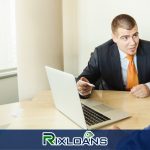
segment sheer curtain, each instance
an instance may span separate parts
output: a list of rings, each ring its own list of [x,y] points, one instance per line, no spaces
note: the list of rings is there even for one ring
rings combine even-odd
[[[0,0],[0,71],[3,70],[12,68],[16,68],[17,67],[16,54],[16,38],[15,15],[15,0]]]

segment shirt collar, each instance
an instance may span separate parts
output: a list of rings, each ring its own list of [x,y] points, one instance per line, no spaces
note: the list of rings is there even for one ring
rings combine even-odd
[[[118,48],[119,52],[121,61],[122,60],[126,58],[127,54],[122,51],[119,49]]]
[[[120,60],[122,60],[122,61],[126,59],[127,54],[122,51],[123,50],[118,49],[119,51],[120,56]],[[134,61],[136,61],[136,56],[135,54]]]

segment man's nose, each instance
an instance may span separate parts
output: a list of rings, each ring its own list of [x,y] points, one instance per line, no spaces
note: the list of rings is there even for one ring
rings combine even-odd
[[[130,40],[130,45],[135,45],[136,43],[133,37],[131,37]]]

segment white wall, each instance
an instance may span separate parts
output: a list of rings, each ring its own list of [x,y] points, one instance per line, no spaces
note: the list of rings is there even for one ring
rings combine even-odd
[[[44,65],[48,65],[56,68],[63,69],[62,38],[62,27],[61,0],[16,0],[16,17],[17,47],[18,69],[18,80],[19,98],[20,100],[32,98],[34,96],[41,90],[49,89],[47,78],[45,72]]]
[[[71,2],[67,2],[70,0],[63,0],[64,7],[67,7],[67,4],[70,3],[70,7],[67,12],[67,13],[64,14],[66,19],[68,16],[68,20],[64,19],[63,25],[67,24],[71,24],[73,26],[64,26],[63,29],[65,29],[63,33],[63,35],[64,39],[63,39],[65,47],[64,46],[65,50],[68,54],[65,56],[66,62],[64,65],[65,71],[74,73],[75,74],[81,73],[81,72],[86,65],[88,60],[90,56],[91,51],[93,51],[95,47],[103,43],[111,38],[111,30],[110,25],[113,18],[117,15],[121,13],[125,13],[129,14],[134,17],[137,21],[139,27],[140,37],[146,39],[146,40],[150,40],[149,28],[150,24],[150,19],[149,15],[150,15],[149,7],[150,1],[146,0],[128,0],[124,1],[116,0],[115,1],[107,0],[101,1],[103,0],[71,0]],[[66,65],[67,63],[67,59],[72,60],[77,61],[77,65],[76,66],[72,64]],[[67,35],[66,30],[70,31],[70,36],[65,36]],[[77,22],[73,25],[72,20],[76,20]],[[77,48],[75,51],[74,46],[74,44]],[[75,31],[75,34],[71,34],[71,33]],[[72,55],[72,53],[74,54],[75,53],[77,55]],[[72,41],[69,39],[73,39]],[[72,49],[70,48],[73,47]]]

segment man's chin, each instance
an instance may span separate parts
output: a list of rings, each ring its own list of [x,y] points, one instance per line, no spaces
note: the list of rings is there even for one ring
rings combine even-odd
[[[128,54],[131,55],[135,55],[136,54],[136,50],[130,50]]]

